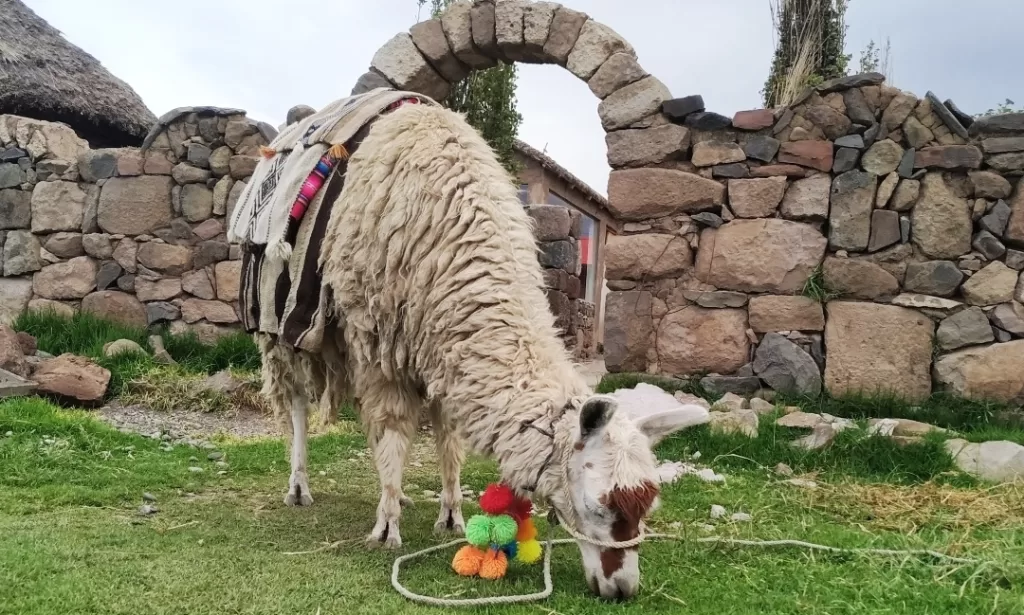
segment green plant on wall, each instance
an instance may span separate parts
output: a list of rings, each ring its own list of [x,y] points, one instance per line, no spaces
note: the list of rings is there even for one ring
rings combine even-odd
[[[496,66],[487,70],[474,71],[464,80],[452,86],[451,93],[442,103],[450,109],[464,114],[468,122],[477,129],[495,151],[505,168],[515,177],[520,170],[514,147],[522,117],[517,110],[516,90],[517,82],[517,72],[515,64],[501,62]],[[456,0],[417,0],[419,8],[429,4],[432,16],[437,16]]]
[[[772,15],[776,33],[776,48],[769,76],[762,91],[766,108],[771,108],[788,104],[808,86],[846,75],[851,56],[844,53],[846,32],[845,15],[848,0],[771,0]]]
[[[1014,108],[1015,102],[1008,98],[1002,103],[998,104],[995,108],[991,108],[984,112],[975,115],[975,117],[986,117],[994,115],[999,115],[1003,114],[1024,112],[1024,108]]]

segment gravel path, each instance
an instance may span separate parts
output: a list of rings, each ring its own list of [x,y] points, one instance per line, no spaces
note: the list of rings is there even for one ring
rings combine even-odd
[[[198,413],[194,411],[178,410],[167,412],[157,411],[141,406],[123,406],[115,402],[96,410],[98,417],[123,431],[129,431],[150,436],[154,434],[166,435],[166,440],[194,439],[205,439],[220,435],[224,435],[236,438],[277,437],[279,431],[272,418],[252,411],[242,410],[231,414],[213,413]]]

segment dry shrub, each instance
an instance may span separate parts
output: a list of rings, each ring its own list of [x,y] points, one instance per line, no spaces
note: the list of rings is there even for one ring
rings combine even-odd
[[[121,402],[125,404],[140,405],[159,411],[167,411],[185,409],[203,413],[210,412],[232,414],[243,411],[271,414],[260,392],[259,376],[243,373],[233,373],[234,378],[240,382],[239,386],[229,393],[209,388],[206,383],[207,375],[189,372],[178,367],[161,367],[150,370],[126,383],[120,395]]]
[[[832,513],[847,517],[854,516],[860,521],[882,529],[908,533],[926,525],[942,527],[948,529],[976,529],[983,526],[996,529],[1018,528],[1024,525],[1024,486],[1017,484],[1005,484],[984,488],[960,488],[930,482],[919,485],[905,486],[885,484],[862,484],[852,483],[833,486],[817,504]]]

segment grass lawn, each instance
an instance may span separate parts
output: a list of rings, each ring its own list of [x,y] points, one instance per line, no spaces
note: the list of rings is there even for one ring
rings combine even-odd
[[[317,502],[308,509],[288,509],[280,502],[289,472],[281,443],[270,440],[218,442],[229,468],[224,476],[202,450],[180,447],[165,453],[156,441],[115,431],[82,412],[60,410],[38,399],[0,400],[0,612],[20,615],[210,613],[327,614],[439,612],[405,601],[388,583],[394,553],[366,550],[361,543],[373,524],[377,499],[376,476],[362,452],[365,442],[349,422],[311,442],[311,484]],[[849,614],[1007,614],[1024,612],[1024,488],[979,486],[952,474],[935,441],[910,451],[873,440],[839,441],[829,453],[794,454],[781,444],[784,434],[762,424],[762,435],[753,442],[712,436],[702,426],[668,441],[658,450],[661,457],[680,458],[688,451],[702,450],[702,461],[727,474],[726,483],[710,484],[687,476],[664,490],[663,505],[651,521],[655,530],[683,533],[682,542],[650,542],[641,546],[642,591],[628,604],[605,603],[587,594],[577,549],[570,545],[556,547],[553,570],[556,593],[544,603],[474,609],[484,613],[526,613]],[[738,549],[695,544],[692,538],[709,534],[707,523],[716,535],[766,539],[791,538],[851,547],[926,548],[999,562],[992,565],[953,566],[918,559],[834,556],[795,550]],[[465,597],[537,590],[541,584],[540,567],[515,567],[501,582],[459,579],[449,568],[450,552],[410,563],[403,579],[411,590],[432,595]],[[438,544],[431,532],[438,505],[419,497],[423,490],[439,490],[439,480],[429,457],[407,471],[406,490],[418,503],[403,516],[403,553]],[[767,469],[782,460],[819,483],[818,490],[793,487]],[[472,460],[463,472],[464,484],[479,491],[496,476],[490,463]],[[708,519],[712,503],[752,515],[750,522]],[[147,518],[136,513],[144,491],[155,495],[160,512]],[[293,554],[341,541],[335,550]]]

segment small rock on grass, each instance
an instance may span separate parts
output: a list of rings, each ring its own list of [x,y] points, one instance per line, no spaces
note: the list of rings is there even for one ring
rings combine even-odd
[[[211,461],[217,461],[221,460],[224,456],[223,452],[216,451],[208,454],[207,459]]]
[[[157,497],[152,494],[148,492],[143,492],[142,497],[144,502],[152,503],[157,501]]]
[[[719,505],[712,505],[710,511],[710,517],[713,519],[723,518],[726,514],[726,510],[723,506]]]
[[[811,480],[799,478],[792,478],[784,482],[790,485],[802,488],[809,489],[818,489],[818,484]]]
[[[752,520],[752,517],[748,513],[738,512],[731,515],[731,520],[739,522],[748,522]]]
[[[711,410],[714,411],[724,411],[739,410],[747,408],[747,400],[733,393],[726,393],[712,405]]]
[[[749,402],[750,409],[757,413],[759,415],[767,414],[774,411],[775,407],[772,403],[758,397],[753,397]]]
[[[791,467],[784,463],[779,462],[774,469],[774,472],[779,475],[789,477],[793,476],[794,472]]]
[[[160,511],[155,505],[145,504],[139,507],[138,511],[141,516],[150,516]]]
[[[193,466],[188,468],[189,472],[194,473],[201,473],[205,470],[201,467]]]

